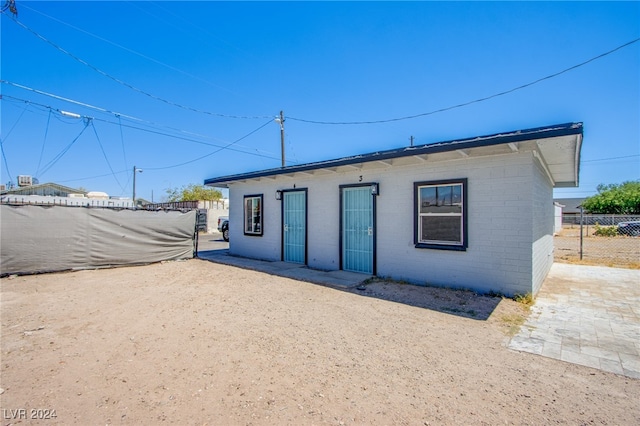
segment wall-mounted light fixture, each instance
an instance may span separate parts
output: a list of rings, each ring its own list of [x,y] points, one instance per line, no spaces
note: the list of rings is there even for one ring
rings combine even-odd
[[[277,190],[275,194],[275,199],[277,200],[281,200],[282,198],[282,192],[281,190]]]
[[[375,196],[379,195],[379,185],[378,183],[374,183],[372,184],[371,185],[371,194]]]

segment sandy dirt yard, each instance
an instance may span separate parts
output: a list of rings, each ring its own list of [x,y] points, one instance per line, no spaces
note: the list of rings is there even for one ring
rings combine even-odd
[[[572,364],[506,349],[509,334],[524,316],[523,306],[513,301],[448,290],[416,287],[397,283],[372,283],[363,291],[348,292],[195,259],[144,266],[7,278],[1,279],[1,424],[183,424],[212,425],[333,424],[427,425],[450,424],[594,424],[623,425],[640,424],[640,381]]]
[[[580,226],[564,226],[559,235],[554,237],[554,257],[556,262],[572,263],[636,269],[640,269],[640,237],[634,237],[619,235],[612,237],[598,236],[594,234],[595,226],[585,227],[582,250],[584,256],[580,261]]]

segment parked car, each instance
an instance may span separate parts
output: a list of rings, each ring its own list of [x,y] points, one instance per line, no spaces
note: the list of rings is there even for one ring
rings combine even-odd
[[[618,225],[618,233],[622,235],[635,236],[640,236],[640,221],[629,221],[625,222],[620,222]]]
[[[220,216],[218,219],[218,229],[222,234],[224,241],[229,241],[229,233],[228,229],[229,225],[229,220],[227,216]]]

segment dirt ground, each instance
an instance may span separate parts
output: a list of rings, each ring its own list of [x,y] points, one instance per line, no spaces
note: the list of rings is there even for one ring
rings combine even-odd
[[[144,266],[7,278],[1,279],[1,424],[145,424],[174,423],[207,425],[336,424],[434,425],[439,424],[640,424],[640,381],[543,357],[508,350],[505,346],[514,327],[522,322],[524,307],[514,301],[442,289],[423,288],[395,283],[370,283],[365,290],[348,292],[195,259]]]
[[[580,227],[575,225],[566,225],[554,239],[554,260],[558,262],[594,265],[636,269],[640,269],[640,237],[634,237],[619,235],[612,237],[599,236],[594,234],[596,228],[592,226],[585,226],[583,232],[583,257],[580,261]]]

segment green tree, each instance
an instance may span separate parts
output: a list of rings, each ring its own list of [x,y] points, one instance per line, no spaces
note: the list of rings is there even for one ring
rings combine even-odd
[[[640,180],[635,181],[628,181],[621,184],[601,184],[597,186],[598,194],[587,198],[581,205],[588,213],[613,214],[628,214],[626,215],[640,214]]]
[[[199,201],[203,200],[212,201],[218,201],[222,199],[222,195],[221,191],[201,185],[190,184],[179,188],[169,188],[165,190],[168,202],[187,201]]]

